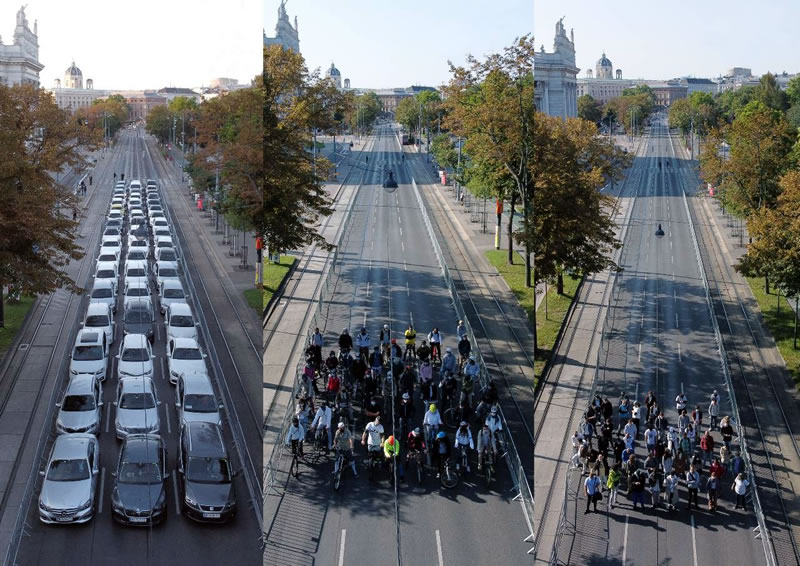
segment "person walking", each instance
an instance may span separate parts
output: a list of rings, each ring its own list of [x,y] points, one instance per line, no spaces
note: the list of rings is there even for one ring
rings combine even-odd
[[[708,500],[708,508],[711,512],[716,511],[717,507],[719,480],[716,474],[713,471],[706,484],[706,489]]]
[[[590,505],[593,505],[594,512],[597,512],[597,502],[602,499],[601,491],[601,482],[594,471],[592,471],[589,476],[584,482],[584,489],[587,499],[587,504],[585,514],[590,513]]]
[[[624,426],[628,423],[630,410],[629,401],[625,393],[622,393],[619,400],[618,407],[618,434],[620,434]]]
[[[713,460],[714,446],[714,440],[710,433],[710,429],[707,429],[700,441],[700,445],[702,453],[702,464],[705,465],[707,461],[710,465]]]
[[[648,472],[648,480],[649,488],[652,500],[652,505],[653,509],[657,508],[660,503],[661,481],[661,476],[660,471],[656,468],[650,468]]]
[[[725,416],[720,423],[720,430],[722,437],[723,443],[730,448],[730,444],[732,440],[733,432],[734,432],[733,427],[731,423],[730,416]]]
[[[608,496],[608,504],[609,508],[613,509],[616,502],[619,485],[622,477],[619,464],[616,462],[609,472],[607,482],[606,480],[606,485],[609,491]]]
[[[717,400],[712,398],[711,402],[708,409],[708,413],[710,417],[710,427],[712,431],[717,427],[719,414],[719,404]]]
[[[688,499],[686,508],[688,511],[691,507],[693,501],[694,503],[695,509],[699,509],[697,496],[700,482],[700,475],[693,464],[686,474],[686,483],[688,491]]]
[[[632,476],[632,487],[631,487],[633,498],[633,509],[637,509],[637,504],[641,505],[644,510],[645,503],[645,490],[646,472],[642,469],[637,469]]]
[[[746,479],[743,473],[739,473],[735,479],[732,487],[736,495],[736,500],[735,509],[741,509],[745,510],[745,497],[747,489],[750,484],[749,480]]]
[[[648,452],[655,452],[658,437],[658,433],[652,424],[648,424],[646,429],[644,435],[646,446]]]
[[[675,504],[677,501],[676,494],[679,481],[677,475],[671,470],[666,476],[664,485],[666,501],[667,501],[667,508],[671,511],[675,509]]]

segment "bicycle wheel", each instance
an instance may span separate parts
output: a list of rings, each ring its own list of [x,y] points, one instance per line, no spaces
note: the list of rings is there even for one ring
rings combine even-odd
[[[423,468],[421,459],[417,459],[416,462],[416,474],[418,482],[418,486],[423,484]]]
[[[342,469],[344,466],[344,459],[340,454],[336,461],[337,470],[334,474],[334,480],[333,484],[334,490],[338,492],[340,488],[341,484]]]
[[[485,476],[487,487],[489,487],[493,481],[494,477],[494,465],[491,463],[487,463],[485,466]]]
[[[452,407],[443,412],[443,419],[446,426],[451,429],[457,429],[460,422],[457,414],[456,408]]]
[[[290,468],[290,475],[294,475],[295,479],[299,477],[299,457],[296,453],[293,457],[292,462]]]
[[[458,474],[452,466],[448,462],[444,467],[443,471],[440,477],[440,482],[442,486],[446,489],[452,489],[456,487],[460,480],[460,478]]]

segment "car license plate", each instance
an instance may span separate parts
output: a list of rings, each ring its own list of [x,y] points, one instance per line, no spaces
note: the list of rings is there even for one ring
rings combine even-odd
[[[220,513],[203,513],[203,517],[206,518],[213,519],[217,519],[221,517]]]
[[[131,517],[130,520],[133,523],[144,523],[147,521],[147,517]]]
[[[72,522],[73,518],[71,517],[56,517],[56,521],[61,522]]]

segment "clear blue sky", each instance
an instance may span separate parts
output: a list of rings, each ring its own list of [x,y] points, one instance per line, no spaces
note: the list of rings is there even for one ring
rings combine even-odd
[[[586,0],[568,0],[552,1],[536,0],[534,32],[538,49],[544,43],[546,51],[552,51],[556,20],[563,16],[566,30],[574,29],[576,48],[576,63],[581,69],[579,76],[584,76],[587,68],[593,68],[604,50],[616,70],[621,67],[626,78],[666,79],[687,75],[714,78],[733,66],[751,68],[755,76],[767,73],[800,72],[800,35],[797,30],[800,19],[800,3],[796,0],[762,0],[758,2],[735,0],[673,0],[666,2],[643,2],[639,0],[613,0],[606,2],[590,2]]]
[[[531,33],[533,24],[533,0],[406,0],[402,2],[391,2],[384,0],[289,0],[286,7],[291,23],[297,15],[301,50],[309,68],[327,69],[333,61],[344,78],[350,78],[352,87],[404,87],[414,84],[437,86],[448,81],[449,75],[448,59],[463,65],[467,52],[477,56],[500,51],[517,37]],[[264,27],[268,35],[273,37],[280,0],[264,0]]]

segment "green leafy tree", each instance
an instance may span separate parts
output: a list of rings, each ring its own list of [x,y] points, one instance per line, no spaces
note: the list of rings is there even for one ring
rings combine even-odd
[[[756,87],[756,99],[760,101],[767,107],[781,112],[785,112],[789,106],[787,94],[778,87],[775,76],[771,73],[767,73],[760,78],[758,87]]]
[[[420,110],[416,100],[414,97],[407,97],[399,100],[395,109],[395,120],[404,127],[407,132],[415,132],[418,127],[418,123],[420,114]]]
[[[577,99],[578,116],[581,118],[594,123],[600,122],[602,118],[602,107],[591,95],[585,94]]]
[[[796,129],[800,129],[800,104],[795,104],[788,109],[786,113],[786,119],[789,124]]]
[[[785,92],[787,96],[789,104],[794,106],[800,105],[800,76],[796,76],[789,81],[786,88]]]
[[[382,106],[375,92],[370,91],[362,95],[356,96],[348,103],[347,121],[352,131],[360,131],[366,133],[370,131],[374,123],[382,111]]]
[[[172,116],[167,106],[163,105],[159,105],[151,109],[147,116],[146,123],[146,131],[157,138],[160,143],[164,144],[168,142],[170,138],[170,133],[172,125]]]
[[[637,132],[642,128],[646,119],[652,112],[655,106],[655,97],[651,89],[645,85],[638,85],[637,87],[625,89],[620,97],[610,100],[607,104],[611,109],[626,132],[629,132],[635,121]]]
[[[729,124],[733,122],[740,111],[757,97],[757,91],[755,86],[742,86],[741,88],[728,90],[722,93],[716,98],[717,105],[722,118]]]
[[[458,151],[454,145],[452,140],[448,134],[439,134],[432,139],[431,146],[431,152],[438,163],[442,166],[450,168],[456,168],[458,161]]]

